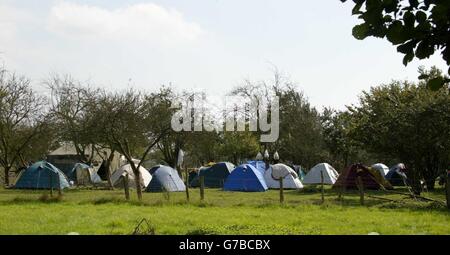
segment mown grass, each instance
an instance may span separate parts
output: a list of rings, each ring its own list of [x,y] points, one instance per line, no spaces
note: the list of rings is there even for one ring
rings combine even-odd
[[[142,219],[146,219],[151,227],[151,233],[160,234],[341,234],[367,234],[371,232],[377,232],[381,234],[450,234],[450,212],[441,204],[430,202],[419,202],[397,194],[391,194],[380,191],[369,191],[367,195],[374,195],[395,200],[400,202],[391,202],[367,197],[364,206],[359,205],[359,195],[355,192],[349,192],[344,197],[344,201],[338,201],[335,191],[326,189],[325,203],[321,203],[320,193],[310,189],[303,191],[285,191],[285,204],[280,206],[278,191],[272,190],[262,193],[227,192],[210,188],[205,191],[205,201],[199,201],[199,189],[191,189],[191,203],[186,202],[184,193],[171,193],[169,198],[162,193],[145,193],[142,202],[138,202],[134,193],[130,202],[124,200],[123,190],[90,190],[86,189],[65,191],[63,197],[48,197],[48,191],[14,190],[0,189],[0,234],[66,234],[70,232],[77,232],[81,234],[131,234]],[[443,201],[445,196],[442,189],[423,195]]]

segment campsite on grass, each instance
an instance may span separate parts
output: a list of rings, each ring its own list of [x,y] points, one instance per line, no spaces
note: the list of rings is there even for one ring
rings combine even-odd
[[[41,0],[38,5],[25,1],[2,1],[0,7],[0,234],[110,235],[200,235],[221,234],[294,235],[315,234],[396,235],[411,234],[450,235],[450,1],[357,0],[351,1],[257,1],[160,1],[139,0],[121,1]],[[291,242],[301,248],[303,243]]]

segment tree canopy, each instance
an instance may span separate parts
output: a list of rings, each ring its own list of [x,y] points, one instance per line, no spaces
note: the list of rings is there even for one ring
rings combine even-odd
[[[385,38],[394,45],[397,46],[397,51],[404,54],[403,63],[405,66],[415,58],[422,59],[428,58],[437,51],[440,51],[443,59],[450,66],[450,1],[446,0],[368,0],[353,0],[355,5],[352,11],[352,15],[357,15],[363,22],[355,26],[352,31],[353,36],[357,39],[362,40],[370,36],[381,38]],[[449,78],[444,78],[440,77],[428,82],[429,87],[436,90],[450,82]],[[348,0],[340,0],[345,3]],[[447,72],[450,74],[450,67]]]

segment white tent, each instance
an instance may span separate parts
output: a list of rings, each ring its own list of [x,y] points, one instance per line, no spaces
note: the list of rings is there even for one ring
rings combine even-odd
[[[73,171],[76,176],[76,180],[78,185],[84,185],[101,183],[103,181],[97,173],[97,170],[85,164],[80,163],[76,163],[74,167]]]
[[[114,172],[111,176],[111,180],[114,186],[122,187],[123,185],[120,177],[128,173],[128,181],[129,179],[128,186],[131,188],[136,188],[135,181],[135,176],[133,172],[132,168],[130,164],[126,164],[115,171]],[[152,178],[150,174],[144,167],[140,166],[139,170],[140,172],[141,182],[140,182],[142,187],[144,188],[148,186]]]
[[[371,167],[379,171],[383,177],[389,172],[389,168],[385,165],[381,163],[378,163],[371,166]]]
[[[320,163],[313,167],[306,175],[303,180],[303,184],[321,184],[321,173],[323,173],[323,183],[326,184],[331,184],[331,185],[335,183],[339,175],[337,171],[330,165],[327,163]]]
[[[268,187],[269,188],[280,189],[279,178],[283,178],[283,189],[299,189],[303,188],[303,185],[299,178],[297,174],[293,169],[288,166],[284,164],[275,164],[270,167],[266,170],[264,174],[264,178]]]

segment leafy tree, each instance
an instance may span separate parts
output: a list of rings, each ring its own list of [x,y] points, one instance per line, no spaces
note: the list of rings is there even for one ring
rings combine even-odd
[[[246,131],[229,131],[227,132],[221,133],[221,143],[219,146],[219,151],[222,159],[233,162],[235,164],[239,164],[249,159],[253,159],[258,152],[260,148],[259,143],[259,139],[254,132]]]
[[[403,63],[405,66],[415,58],[424,59],[429,57],[434,54],[437,50],[441,51],[443,60],[450,66],[450,1],[446,0],[369,0],[353,0],[355,5],[352,11],[352,15],[357,15],[363,22],[352,29],[353,36],[357,39],[362,40],[369,36],[381,38],[387,38],[392,44],[397,46],[397,51],[404,54]],[[429,86],[435,89],[442,87],[450,81],[449,79],[439,79]],[[345,3],[348,0],[340,0]],[[450,74],[450,67],[447,73]]]
[[[185,145],[187,165],[188,164],[196,166],[200,165],[204,165],[209,162],[217,161],[222,160],[232,161],[232,157],[228,157],[228,155],[225,155],[225,149],[221,146],[223,142],[223,134],[216,132],[191,132],[189,141]]]
[[[328,150],[331,155],[331,160],[337,169],[342,169],[349,166],[349,164],[357,162],[367,162],[367,156],[363,145],[350,136],[353,127],[352,116],[349,111],[338,111],[326,108],[321,116],[323,131],[324,141]]]
[[[419,180],[424,179],[429,189],[433,189],[435,179],[450,163],[450,107],[450,96],[447,90],[432,91],[427,89],[424,81],[417,84],[406,82],[393,81],[391,84],[373,88],[368,92],[364,92],[360,99],[360,105],[349,107],[349,111],[352,115],[354,126],[351,136],[363,144],[368,150],[382,155],[386,158],[396,158],[404,162],[407,166],[409,171],[408,176],[412,179],[414,188],[418,193],[420,188]]]
[[[275,144],[275,148],[279,153],[281,160],[288,161],[309,168],[322,160],[326,155],[326,150],[323,138],[322,128],[318,111],[311,106],[304,94],[296,89],[294,85],[289,84],[277,89],[276,93],[279,97],[280,105],[280,135],[279,139]]]

